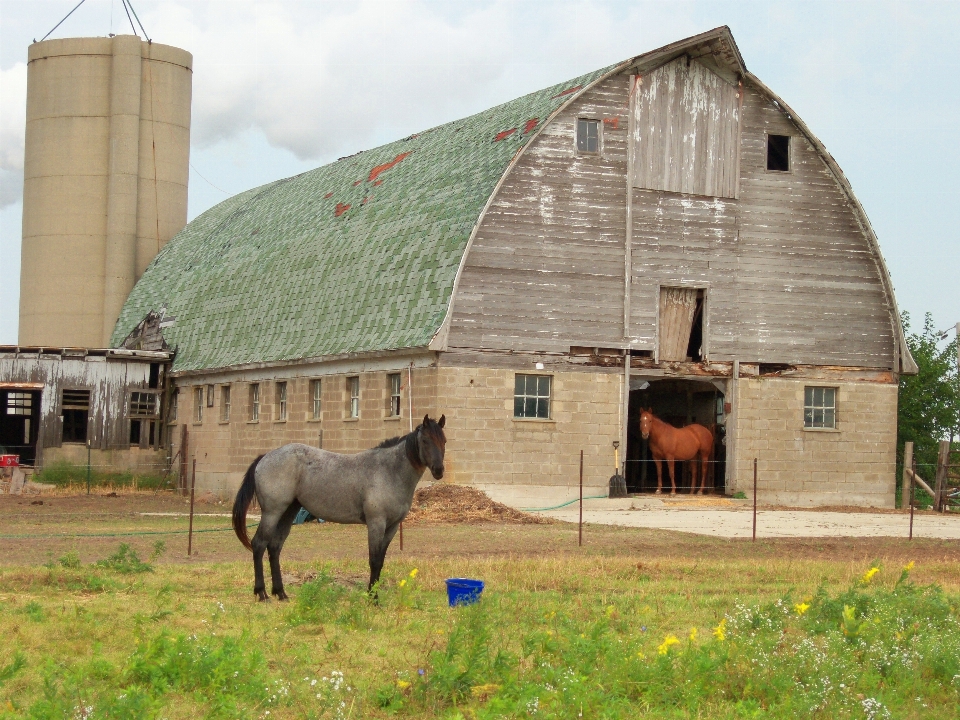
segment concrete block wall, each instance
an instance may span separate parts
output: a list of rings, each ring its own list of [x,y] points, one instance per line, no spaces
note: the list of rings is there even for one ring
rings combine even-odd
[[[753,460],[758,459],[758,499],[760,503],[799,506],[845,505],[868,507],[894,507],[895,497],[897,397],[898,385],[867,382],[844,382],[774,378],[743,379],[739,380],[736,447],[737,463],[734,491],[741,490],[752,496]],[[805,386],[837,387],[837,426],[835,430],[805,429],[803,418]]]
[[[620,392],[622,379],[619,373],[573,372],[534,373],[551,375],[553,379],[550,420],[518,419],[513,417],[515,371],[503,369],[442,367],[437,370],[437,400],[447,417],[447,480],[480,488],[496,500],[522,507],[543,507],[578,497],[580,449],[584,451],[584,495],[607,494],[609,477],[614,473],[614,441],[620,437]]]
[[[340,374],[291,376],[280,379],[250,378],[240,382],[221,382],[226,378],[211,376],[179,383],[177,419],[170,428],[174,454],[179,448],[181,433],[180,426],[185,424],[188,431],[188,459],[197,458],[197,489],[230,498],[234,495],[250,463],[259,455],[288,443],[301,443],[341,453],[354,453],[375,446],[385,439],[409,433],[411,398],[413,410],[413,428],[421,422],[425,413],[437,418],[440,413],[436,406],[436,368],[413,368],[411,376],[406,369],[370,372],[349,372]],[[388,373],[401,373],[401,411],[399,417],[389,417]],[[349,397],[347,377],[360,377],[360,418],[349,418]],[[321,380],[321,419],[313,419],[311,380]],[[279,418],[278,382],[287,382],[287,419]],[[252,420],[250,386],[255,383],[260,385],[259,419]],[[230,419],[224,422],[221,414],[223,391],[228,384],[231,396]],[[204,387],[202,419],[196,421],[196,387]],[[214,407],[206,407],[207,385],[214,385]],[[413,387],[412,398],[410,392],[411,378]]]

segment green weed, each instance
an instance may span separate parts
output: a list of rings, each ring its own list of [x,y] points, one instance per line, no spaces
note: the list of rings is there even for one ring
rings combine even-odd
[[[122,543],[116,553],[96,563],[97,567],[110,570],[122,574],[136,574],[149,572],[153,572],[153,567],[149,564],[141,561],[135,551],[127,543]]]
[[[153,490],[168,485],[168,477],[163,474],[154,473],[102,472],[96,469],[90,469],[90,483],[92,487],[114,486],[119,487],[134,487]],[[37,482],[55,485],[61,487],[76,485],[86,487],[87,481],[87,466],[74,464],[66,462],[59,462],[44,467],[34,478]]]

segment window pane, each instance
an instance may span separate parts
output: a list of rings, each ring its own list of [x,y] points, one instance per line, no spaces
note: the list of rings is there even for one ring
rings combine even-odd
[[[525,376],[518,373],[515,377],[515,395],[521,395],[524,393],[525,381]]]
[[[550,376],[540,376],[538,379],[538,390],[537,395],[545,397],[549,396],[550,386]]]
[[[831,408],[824,410],[824,422],[823,427],[830,428],[835,428],[835,410]]]
[[[536,398],[528,397],[524,399],[524,417],[536,417],[536,405],[537,403]]]
[[[814,387],[805,387],[805,400],[804,404],[809,407],[813,405],[813,393]]]
[[[538,398],[537,403],[537,418],[549,418],[549,398]]]
[[[524,402],[523,398],[519,396],[515,396],[514,405],[514,417],[523,417]]]
[[[813,411],[811,407],[806,407],[804,413],[804,427],[813,427]]]
[[[579,119],[577,123],[577,148],[579,151],[583,151],[587,150],[587,134],[586,127],[587,123],[585,120]]]
[[[824,388],[824,403],[825,407],[835,408],[836,404],[835,400],[836,392],[836,388]]]

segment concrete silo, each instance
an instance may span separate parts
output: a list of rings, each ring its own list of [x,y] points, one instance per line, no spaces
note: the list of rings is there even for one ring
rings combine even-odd
[[[110,38],[77,38],[50,40],[32,44],[29,49],[24,171],[23,227],[19,329],[19,345],[106,347],[121,308],[134,284],[164,244],[186,225],[193,56],[184,50],[123,35]]]

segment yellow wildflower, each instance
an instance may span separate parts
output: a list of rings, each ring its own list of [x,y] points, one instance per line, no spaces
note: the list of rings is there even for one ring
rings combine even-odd
[[[794,608],[798,615],[802,616],[809,609],[810,605],[808,603],[800,602],[802,603],[795,604]]]
[[[714,629],[712,634],[716,639],[720,641],[724,641],[726,637],[725,632],[727,621],[724,617]]]
[[[679,643],[680,642],[676,636],[672,635],[668,635],[661,644],[657,647],[658,654],[662,655],[666,655],[668,652],[670,647]]]
[[[879,567],[871,567],[863,576],[861,580],[862,584],[869,584],[872,579],[879,571]]]
[[[405,586],[407,582],[406,579],[401,579],[398,584],[399,587],[402,588]]]
[[[418,573],[418,568],[415,568],[410,571],[409,576],[411,579],[415,578]]]
[[[911,560],[908,564],[903,567],[904,571],[911,571],[914,567],[915,563]]]
[[[611,605],[606,607],[605,613],[607,618],[611,618],[614,615],[615,611],[615,607]]]
[[[690,628],[689,639],[692,643],[696,640],[697,634],[697,628],[695,627]]]
[[[410,687],[411,685],[412,684],[408,681],[404,680],[398,680],[397,682],[397,686],[400,690],[404,690]]]
[[[645,654],[641,651],[637,653],[637,657],[642,660],[647,658],[646,657]]]

